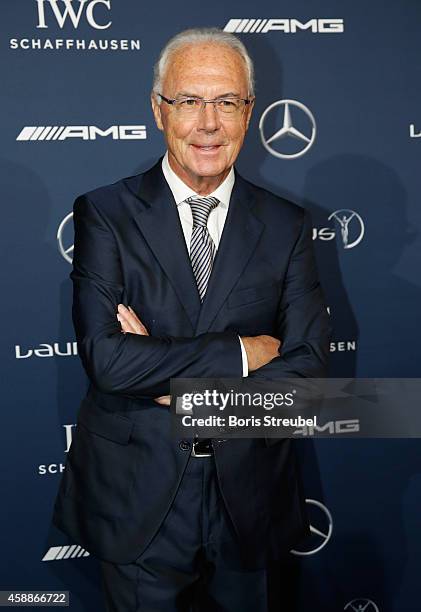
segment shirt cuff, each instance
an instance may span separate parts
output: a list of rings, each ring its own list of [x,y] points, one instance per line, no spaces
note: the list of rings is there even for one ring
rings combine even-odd
[[[240,343],[242,358],[242,363],[243,371],[242,375],[243,377],[247,377],[249,373],[248,368],[248,363],[247,354],[243,343],[240,336],[238,336]]]

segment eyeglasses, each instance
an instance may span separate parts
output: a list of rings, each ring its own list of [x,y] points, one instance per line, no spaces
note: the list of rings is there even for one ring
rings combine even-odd
[[[173,105],[177,112],[183,115],[190,115],[192,116],[199,113],[199,111],[205,108],[206,104],[213,104],[215,111],[224,115],[234,115],[239,114],[244,110],[245,106],[251,103],[254,99],[245,99],[233,97],[209,99],[210,100],[197,97],[182,97],[174,99],[169,99],[159,93],[156,94],[169,105]]]

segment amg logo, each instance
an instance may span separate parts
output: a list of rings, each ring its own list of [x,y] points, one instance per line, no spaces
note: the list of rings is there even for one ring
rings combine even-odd
[[[224,31],[234,33],[260,33],[264,34],[273,31],[280,31],[286,33],[295,33],[298,31],[309,30],[313,33],[342,33],[344,30],[344,19],[319,19],[313,18],[306,22],[302,22],[296,19],[230,19],[224,28]]]
[[[66,559],[73,558],[85,557],[90,555],[90,553],[78,545],[74,544],[75,545],[54,546],[49,548],[42,558],[42,561],[54,561]]]
[[[96,29],[106,29],[110,27],[113,22],[100,23],[96,20],[94,10],[97,5],[102,5],[101,13],[105,9],[111,11],[111,0],[77,0],[76,9],[73,6],[73,0],[36,0],[38,7],[38,23],[37,28],[48,28],[46,21],[46,17],[45,4],[49,5],[59,28],[63,29],[68,18],[75,29],[78,27],[84,10],[85,12],[86,20],[89,25]],[[62,11],[59,7],[62,6]]]
[[[294,431],[294,435],[309,436],[320,434],[319,437],[326,434],[329,435],[348,434],[357,433],[360,431],[360,424],[359,419],[351,419],[347,420],[339,420],[326,422],[324,425],[318,425],[300,428]]]
[[[96,140],[97,137],[105,137],[110,136],[115,140],[129,140],[146,139],[146,127],[143,125],[133,125],[119,126],[115,125],[103,130],[95,126],[27,126],[22,129],[16,139],[18,141],[38,141],[59,140],[61,141],[72,138],[76,138],[86,140]]]

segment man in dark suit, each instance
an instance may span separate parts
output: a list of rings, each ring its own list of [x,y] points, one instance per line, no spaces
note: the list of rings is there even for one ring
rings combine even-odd
[[[271,560],[281,558],[308,530],[304,500],[291,439],[176,440],[171,434],[168,404],[171,377],[251,377],[274,380],[286,377],[323,377],[328,353],[328,319],[317,276],[308,217],[302,208],[246,181],[233,168],[249,124],[254,101],[252,63],[242,43],[232,35],[213,29],[183,31],[166,45],[155,68],[152,104],[157,127],[164,132],[168,152],[147,172],[95,190],[77,199],[74,206],[75,244],[72,277],[74,286],[73,319],[81,358],[91,383],[78,415],[78,422],[54,509],[54,523],[100,560],[108,611],[135,612],[204,610],[238,612],[267,610],[266,566]]]

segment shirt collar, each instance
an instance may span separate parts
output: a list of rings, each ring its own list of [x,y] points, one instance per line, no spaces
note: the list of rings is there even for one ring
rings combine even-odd
[[[164,156],[162,162],[162,170],[165,178],[172,192],[177,206],[186,200],[186,198],[199,195],[194,191],[181,180],[171,167],[168,160],[168,150]],[[220,184],[216,190],[206,196],[207,197],[216,197],[220,202],[219,206],[228,207],[235,180],[235,174],[232,166],[225,180]]]

